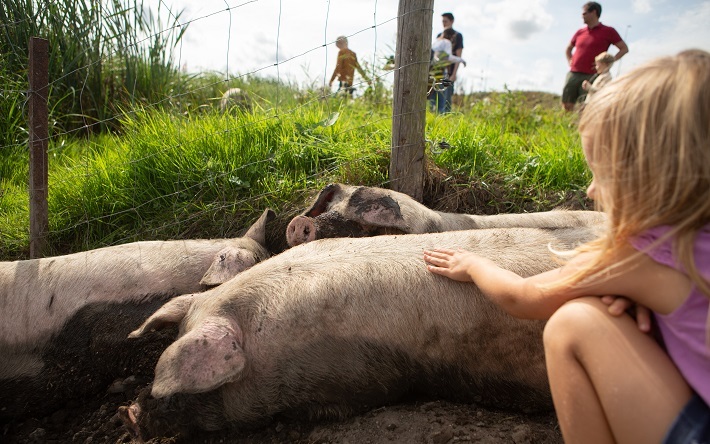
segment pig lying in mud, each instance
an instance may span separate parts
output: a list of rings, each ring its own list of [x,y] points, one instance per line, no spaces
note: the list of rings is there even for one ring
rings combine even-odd
[[[44,409],[78,395],[104,390],[114,377],[124,373],[136,346],[150,348],[158,356],[168,343],[153,345],[148,341],[137,344],[126,340],[126,335],[172,296],[201,291],[223,282],[269,256],[265,246],[265,225],[275,214],[267,209],[242,238],[208,240],[155,241],[137,242],[56,257],[0,263],[0,417],[13,417]]]
[[[164,351],[158,362],[150,395],[146,389],[132,405],[119,409],[123,421],[138,439],[263,424],[278,413],[313,419],[337,418],[397,401],[406,396],[434,397],[526,411],[551,409],[542,345],[543,322],[514,319],[484,298],[473,284],[465,284],[431,274],[422,260],[423,250],[436,247],[465,248],[494,259],[503,266],[525,276],[559,266],[548,246],[562,250],[595,237],[592,227],[536,229],[530,228],[489,229],[414,235],[394,235],[363,238],[326,239],[297,246],[250,268],[227,283],[203,293],[179,296],[163,306],[132,334],[133,338],[149,337],[164,326],[179,324],[179,338]]]
[[[570,227],[600,225],[606,221],[605,213],[593,211],[571,211],[561,210],[533,213],[488,215],[474,215],[447,213],[432,210],[405,194],[383,188],[330,184],[322,190],[310,208],[290,222],[286,231],[287,243],[291,247],[318,239],[337,237],[364,237],[385,234],[413,234],[488,228],[531,227]]]

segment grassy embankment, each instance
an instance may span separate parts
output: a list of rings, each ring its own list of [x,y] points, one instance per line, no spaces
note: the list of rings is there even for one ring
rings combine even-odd
[[[266,206],[282,214],[292,214],[302,205],[307,193],[331,182],[387,186],[391,129],[391,109],[362,100],[352,103],[318,100],[284,109],[258,106],[251,112],[224,115],[212,110],[185,115],[135,108],[121,118],[122,135],[105,134],[82,139],[66,137],[50,141],[49,189],[50,243],[57,252],[75,251],[137,240],[233,236],[255,219]],[[519,92],[496,95],[490,102],[477,101],[461,112],[446,116],[427,116],[427,138],[433,142],[427,154],[431,166],[459,189],[472,185],[495,190],[506,211],[543,210],[563,203],[569,191],[581,193],[589,179],[572,119],[557,110],[530,107]],[[0,201],[0,254],[4,259],[22,257],[28,246],[27,164],[21,155],[4,158],[13,165],[4,165]]]

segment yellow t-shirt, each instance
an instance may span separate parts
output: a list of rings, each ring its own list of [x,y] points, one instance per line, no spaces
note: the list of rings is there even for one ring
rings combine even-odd
[[[347,48],[344,48],[339,50],[335,69],[331,78],[331,82],[337,78],[340,82],[344,82],[353,85],[354,74],[356,67],[360,71],[362,70],[357,60],[356,53]]]

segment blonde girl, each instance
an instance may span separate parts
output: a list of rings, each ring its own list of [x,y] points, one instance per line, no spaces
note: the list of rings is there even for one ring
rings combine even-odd
[[[707,330],[710,287],[710,53],[691,49],[675,56],[658,59],[634,70],[601,90],[598,99],[589,103],[579,123],[584,152],[594,178],[587,193],[610,218],[605,235],[579,249],[576,255],[562,267],[527,279],[498,267],[492,261],[465,251],[440,250],[424,251],[424,258],[430,271],[459,281],[473,281],[488,297],[516,318],[549,319],[543,335],[548,375],[555,408],[564,439],[569,443],[605,443],[710,442],[710,335]],[[665,349],[649,334],[648,318],[638,317],[639,325],[623,310],[633,304],[650,309],[659,327]]]
[[[613,56],[605,51],[595,57],[595,68],[597,72],[597,75],[593,82],[586,80],[582,81],[582,88],[587,92],[585,100],[585,104],[590,102],[595,93],[598,91],[612,80],[612,76],[610,70],[615,60]]]

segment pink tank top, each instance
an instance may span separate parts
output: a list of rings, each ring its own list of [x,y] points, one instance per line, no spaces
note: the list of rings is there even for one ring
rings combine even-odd
[[[710,299],[694,286],[691,293],[684,303],[671,313],[665,315],[654,313],[667,349],[670,356],[688,383],[709,406],[710,404],[710,347],[706,342],[706,326]],[[695,262],[701,275],[710,282],[710,225],[706,225],[698,234],[695,245]],[[663,243],[649,251],[645,251],[653,260],[682,272],[683,268],[673,257],[672,240]],[[670,230],[669,226],[661,226],[652,229],[633,239],[630,244],[641,252]]]

